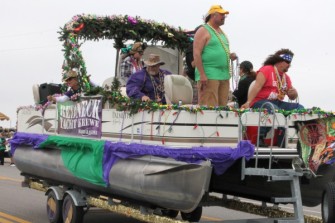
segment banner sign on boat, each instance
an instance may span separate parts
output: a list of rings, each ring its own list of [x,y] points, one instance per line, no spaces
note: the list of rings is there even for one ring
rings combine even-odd
[[[77,102],[70,101],[62,102],[57,102],[58,120],[58,134],[81,136],[96,138],[101,138],[101,131],[102,109],[102,102],[101,97],[81,97],[81,100]]]
[[[331,118],[319,119],[315,120],[312,122],[305,123],[301,123],[299,127],[299,135],[301,150],[301,155],[303,160],[308,167],[315,173],[318,171],[319,167],[326,164],[329,165],[333,165],[335,162],[335,118],[329,117]]]

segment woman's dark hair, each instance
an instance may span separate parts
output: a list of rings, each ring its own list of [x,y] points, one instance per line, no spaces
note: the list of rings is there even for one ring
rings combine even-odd
[[[253,77],[257,76],[256,75],[256,74],[253,70],[253,64],[249,61],[243,61],[240,65],[239,67],[241,71],[242,70],[245,73],[243,74]]]
[[[292,56],[293,58],[294,54],[291,50],[287,49],[282,49],[280,50],[279,50],[272,55],[268,56],[264,63],[263,64],[264,66],[269,65],[273,65],[279,62],[285,61],[286,60],[279,55],[283,55],[287,54]]]

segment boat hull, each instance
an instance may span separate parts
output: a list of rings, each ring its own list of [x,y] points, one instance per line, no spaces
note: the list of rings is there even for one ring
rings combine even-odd
[[[144,156],[139,158],[125,159],[118,160],[113,166],[109,174],[109,186],[96,185],[74,176],[64,165],[61,156],[60,149],[54,148],[34,149],[27,146],[21,146],[15,149],[15,160],[17,168],[25,175],[31,176],[44,180],[51,185],[59,185],[76,186],[80,188],[84,188],[85,192],[109,196],[123,199],[158,207],[186,212],[194,210],[198,205],[203,195],[208,189],[212,170],[210,162],[206,161],[199,164],[190,164],[183,162],[151,156]]]

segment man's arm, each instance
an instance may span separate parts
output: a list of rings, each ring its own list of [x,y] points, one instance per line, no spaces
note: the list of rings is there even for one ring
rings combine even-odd
[[[265,83],[266,79],[263,73],[262,74],[261,72],[257,74],[254,86],[253,86],[248,95],[248,99],[246,103],[241,106],[241,108],[249,108],[251,103],[257,95],[258,93],[262,88]]]
[[[48,96],[47,97],[48,101],[52,102],[53,103],[60,102],[64,102],[70,100],[70,99],[67,95],[63,95],[55,97],[55,96],[50,95]]]
[[[205,73],[202,61],[202,52],[210,37],[208,31],[203,27],[201,27],[196,33],[194,37],[193,50],[194,63],[200,74],[200,76],[201,86],[206,85],[207,79],[207,77]]]
[[[145,82],[145,75],[147,75],[140,72],[137,72],[130,76],[126,85],[126,92],[128,96],[128,97],[136,99],[142,99],[143,96],[146,96],[142,91],[143,86],[144,88]]]

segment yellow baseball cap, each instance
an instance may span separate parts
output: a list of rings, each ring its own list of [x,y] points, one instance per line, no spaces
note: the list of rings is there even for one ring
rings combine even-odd
[[[217,12],[223,14],[229,14],[229,11],[228,11],[224,9],[223,9],[221,5],[215,5],[211,6],[211,7],[208,12],[207,15],[209,15]]]

